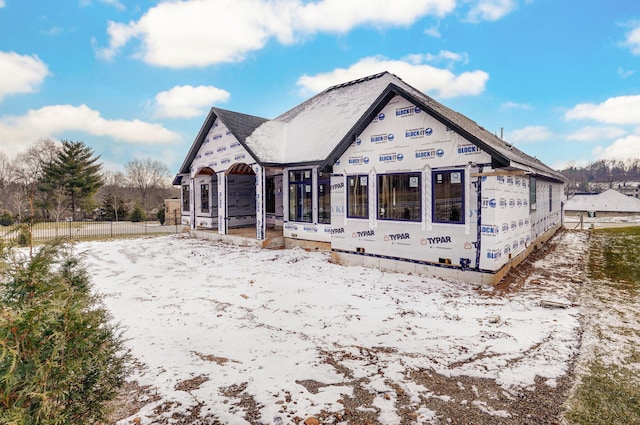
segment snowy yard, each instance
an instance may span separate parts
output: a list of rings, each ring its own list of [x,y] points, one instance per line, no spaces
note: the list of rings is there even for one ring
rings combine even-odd
[[[545,404],[566,389],[567,377],[580,346],[579,308],[551,309],[540,306],[543,299],[570,304],[578,299],[575,268],[587,245],[584,233],[564,232],[559,238],[558,255],[549,255],[527,267],[527,283],[516,291],[501,292],[493,288],[328,263],[328,254],[297,249],[272,251],[225,245],[178,236],[81,243],[76,248],[86,254],[86,262],[95,285],[116,320],[123,325],[128,344],[140,367],[129,379],[146,390],[135,394],[138,407],[117,423],[127,424],[137,417],[143,423],[298,424],[312,416],[326,423],[486,423],[517,423],[526,417],[534,421],[544,408],[535,397],[548,393]]]

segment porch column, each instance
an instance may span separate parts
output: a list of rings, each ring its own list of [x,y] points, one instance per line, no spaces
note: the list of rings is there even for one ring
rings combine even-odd
[[[217,187],[218,195],[218,234],[227,234],[227,222],[228,224],[227,215],[227,184],[226,180],[227,178],[226,173],[223,172],[218,174],[218,178],[217,179],[218,183]]]
[[[252,167],[255,173],[256,195],[256,240],[262,240],[266,239],[266,213],[264,205],[265,199],[265,190],[266,186],[265,181],[265,171],[263,167],[257,164]]]

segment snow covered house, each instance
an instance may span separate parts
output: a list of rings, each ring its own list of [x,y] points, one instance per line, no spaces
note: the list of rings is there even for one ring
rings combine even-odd
[[[560,227],[564,182],[562,175],[492,134],[468,118],[448,108],[388,72],[333,86],[272,120],[212,108],[173,182],[182,187],[182,222],[200,235],[226,235],[252,228],[252,238],[265,244],[277,239],[287,246],[298,245],[330,248],[333,260],[345,264],[358,264],[399,271],[493,283]]]
[[[625,195],[613,189],[609,189],[603,192],[595,194],[591,193],[585,194],[577,194],[567,200],[564,206],[564,212],[566,216],[601,217],[622,217],[640,215],[640,199]]]

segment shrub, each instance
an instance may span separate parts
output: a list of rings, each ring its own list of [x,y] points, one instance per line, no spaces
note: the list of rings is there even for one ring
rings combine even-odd
[[[19,225],[16,229],[17,233],[16,243],[20,246],[29,246],[31,245],[32,237],[31,233],[28,226],[29,225],[23,224]]]
[[[130,220],[133,222],[140,222],[145,220],[146,216],[145,212],[143,211],[141,207],[137,206],[133,209],[133,210],[130,215]]]
[[[10,211],[4,210],[0,213],[0,225],[4,226],[8,226],[12,225],[15,221],[14,217],[11,213]]]
[[[106,402],[115,398],[128,370],[129,353],[125,350],[121,333],[102,304],[99,297],[91,293],[90,277],[68,244],[57,242],[42,246],[32,257],[3,246],[0,266],[0,424],[40,424],[44,425],[89,424],[104,422],[107,413]]]
[[[156,215],[161,225],[164,225],[165,223],[166,216],[165,215],[165,211],[164,207],[158,211]]]

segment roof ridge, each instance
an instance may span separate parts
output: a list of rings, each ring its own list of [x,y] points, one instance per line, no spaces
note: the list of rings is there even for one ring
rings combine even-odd
[[[359,84],[368,81],[380,78],[387,74],[393,75],[387,71],[384,71],[379,73],[371,75],[354,80],[343,83],[329,87],[324,91],[325,93],[342,88],[349,86]],[[394,75],[397,79],[401,79],[400,78]]]

